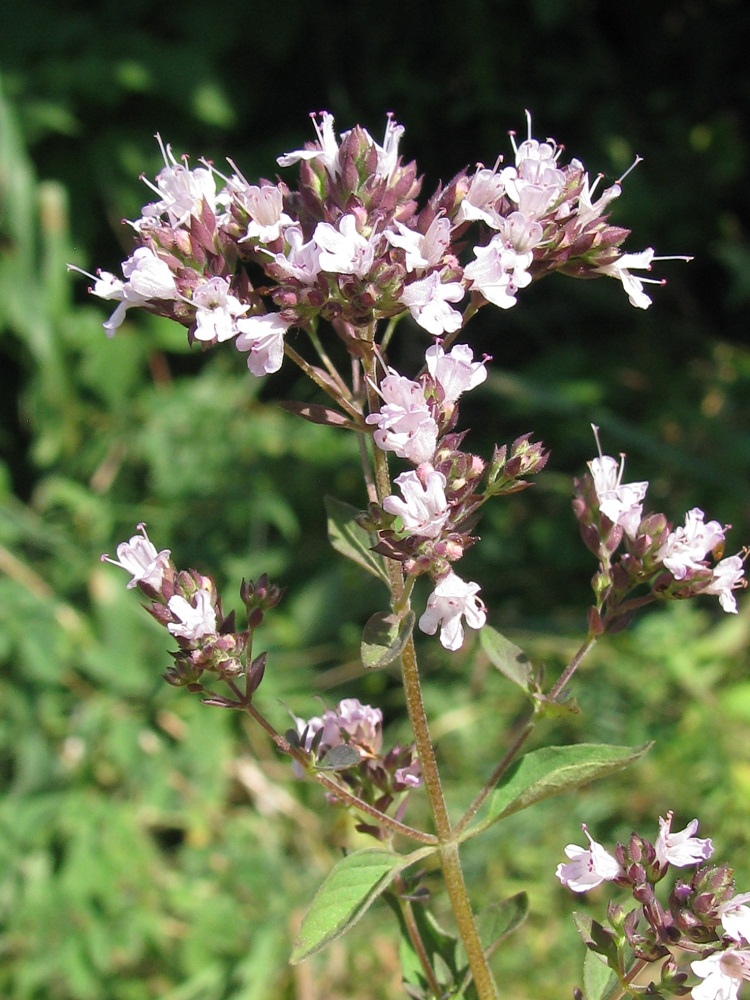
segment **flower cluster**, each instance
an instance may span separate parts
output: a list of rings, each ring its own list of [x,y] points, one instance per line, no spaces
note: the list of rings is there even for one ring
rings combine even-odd
[[[414,382],[391,369],[376,388],[382,402],[379,411],[367,415],[366,422],[375,426],[374,439],[376,446],[410,462],[415,468],[400,474],[395,480],[401,494],[385,497],[381,506],[372,505],[366,525],[379,533],[374,551],[401,562],[408,577],[428,573],[436,585],[419,620],[420,630],[434,635],[439,626],[442,646],[455,651],[464,641],[463,618],[474,630],[486,624],[486,609],[478,597],[479,585],[461,579],[451,567],[476,540],[471,534],[482,504],[492,495],[520,490],[529,484],[520,477],[541,471],[548,457],[540,445],[530,443],[527,436],[514,443],[508,460],[507,448],[497,449],[490,466],[477,456],[460,449],[465,433],[455,433],[459,396],[487,379],[486,363],[474,361],[470,347],[458,344],[447,354],[439,341],[426,351],[424,373]],[[477,492],[487,471],[485,492]]]
[[[553,270],[580,277],[612,276],[623,283],[632,304],[645,309],[650,300],[630,269],[650,269],[655,252],[624,253],[619,249],[629,231],[609,224],[605,210],[622,189],[619,180],[594,200],[598,179],[592,183],[579,160],[561,163],[562,146],[533,139],[528,115],[528,137],[518,144],[513,136],[514,165],[464,170],[445,187],[439,187],[419,211],[417,201],[421,186],[415,163],[402,164],[398,148],[404,129],[389,116],[382,145],[359,125],[336,138],[333,115],[312,115],[317,141],[277,159],[282,168],[299,163],[300,181],[296,190],[280,180],[251,183],[230,160],[228,177],[206,161],[193,169],[158,138],[165,164],[153,182],[145,180],[156,199],[143,206],[140,218],[130,222],[138,246],[122,266],[122,279],[106,271],[91,276],[93,294],[118,304],[104,327],[112,335],[133,306],[179,321],[203,347],[234,339],[254,376],[278,371],[283,359],[285,334],[292,327],[309,328],[319,318],[331,321],[342,336],[358,336],[378,319],[407,314],[434,337],[457,332],[465,320],[458,303],[468,301],[472,312],[488,302],[506,309],[516,304],[518,291]]]
[[[687,512],[684,525],[675,527],[661,513],[644,515],[643,508],[648,482],[624,483],[624,455],[618,460],[602,454],[588,463],[589,471],[575,482],[574,508],[585,544],[601,561],[593,582],[597,603],[598,629],[624,625],[636,606],[653,599],[681,599],[703,594],[718,596],[723,611],[736,614],[737,606],[734,591],[747,586],[743,563],[745,552],[722,558],[727,526],[706,519],[703,510],[695,508]],[[633,591],[644,586],[650,587],[650,595],[646,598],[626,600]]]
[[[176,686],[200,686],[201,676],[207,671],[226,681],[246,677],[248,697],[261,681],[265,663],[265,653],[246,667],[245,660],[250,648],[249,641],[252,631],[260,625],[264,612],[277,604],[284,593],[261,576],[257,583],[242,581],[241,597],[248,614],[247,629],[236,630],[234,611],[225,617],[214,581],[195,570],[178,571],[170,558],[169,550],[158,551],[149,538],[144,524],[138,524],[139,533],[118,545],[115,560],[104,554],[102,560],[124,569],[132,575],[127,588],[137,587],[153,602],[146,608],[177,642],[179,649],[173,655],[174,663],[165,674],[165,680]]]
[[[693,819],[683,831],[672,832],[672,813],[659,818],[659,832],[653,844],[634,833],[627,843],[617,845],[613,854],[594,840],[583,825],[589,848],[569,844],[564,850],[570,861],[559,865],[555,874],[563,885],[580,894],[608,881],[629,889],[637,905],[630,910],[611,904],[608,909],[608,928],[598,924],[587,943],[617,968],[617,955],[626,943],[635,958],[649,963],[667,959],[661,970],[661,981],[650,985],[647,995],[656,997],[671,993],[684,995],[689,972],[678,968],[677,957],[683,953],[700,956],[689,963],[691,971],[702,980],[690,990],[693,1000],[736,1000],[741,983],[750,977],[750,893],[736,893],[731,868],[704,865],[713,855],[712,840],[697,838],[698,820]],[[696,866],[689,880],[677,879],[664,904],[658,899],[654,888],[674,868],[682,869]]]
[[[357,797],[385,813],[395,800],[401,799],[400,813],[405,803],[402,794],[422,785],[420,764],[415,755],[413,746],[396,745],[386,753],[382,753],[382,710],[360,703],[356,698],[341,700],[338,706],[308,720],[295,719],[295,730],[288,734],[299,748],[309,754],[309,767],[322,766],[339,771],[341,779]],[[360,822],[358,829],[378,837],[386,835],[382,828]],[[351,748],[355,753],[341,755],[337,761],[337,751],[343,747]],[[300,776],[303,769],[294,761],[295,772]]]

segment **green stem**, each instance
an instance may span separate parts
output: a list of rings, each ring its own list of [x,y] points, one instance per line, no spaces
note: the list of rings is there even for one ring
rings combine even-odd
[[[535,724],[536,717],[534,714],[520,729],[509,748],[462,817],[454,830],[455,836],[460,836],[474,818],[490,793],[500,780],[514,760],[519,751],[533,731]]]
[[[584,658],[597,642],[598,636],[594,635],[589,635],[551,689],[547,696],[547,700],[551,702],[558,700],[564,689],[580,665]]]
[[[402,895],[404,891],[403,879],[399,876],[397,880],[397,885],[399,889],[398,902],[400,906],[403,920],[410,941],[418,958],[429,987],[434,997],[438,1000],[443,996],[443,992],[430,961],[415,919],[411,902]]]
[[[463,875],[457,843],[451,827],[423,702],[420,679],[413,638],[410,637],[402,654],[402,676],[406,702],[426,790],[434,820],[439,843],[438,850],[445,883],[460,936],[463,942],[471,969],[479,1000],[497,1000],[497,990],[483,950]]]
[[[483,950],[463,875],[458,848],[451,826],[423,701],[420,678],[413,637],[410,636],[401,655],[403,689],[423,778],[437,834],[439,857],[445,883],[460,936],[465,948],[479,1000],[497,1000],[497,990]],[[391,486],[386,452],[376,447],[374,451],[375,482],[380,503],[390,494]],[[391,585],[392,607],[405,610],[403,570],[397,562],[386,559],[385,563]],[[375,352],[369,352],[363,359],[367,387],[369,412],[374,413],[379,411],[379,398],[376,388]]]
[[[289,343],[285,341],[284,352],[318,387],[330,397],[344,410],[359,423],[361,423],[361,413],[355,405],[323,377],[321,372],[311,365],[294,350]]]

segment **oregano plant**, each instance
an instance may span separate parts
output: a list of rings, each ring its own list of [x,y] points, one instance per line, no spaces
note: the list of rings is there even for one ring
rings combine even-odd
[[[284,179],[249,181],[232,161],[192,165],[159,139],[165,166],[148,186],[153,198],[130,224],[136,246],[117,274],[91,274],[92,294],[115,303],[105,331],[113,336],[131,308],[174,319],[203,351],[233,342],[254,377],[270,376],[288,363],[313,383],[313,400],[283,401],[288,412],[358,440],[362,489],[359,508],[323,495],[309,499],[326,507],[331,546],[381,583],[360,643],[366,669],[398,666],[411,730],[409,743],[384,745],[382,710],[350,697],[280,731],[269,719],[261,684],[273,660],[261,649],[263,624],[295,581],[243,580],[239,591],[245,614],[226,613],[213,578],[193,568],[181,568],[142,525],[105,560],[125,570],[174,646],[164,679],[214,708],[245,713],[263,730],[299,776],[321,785],[320,807],[349,810],[373,845],[346,853],[320,886],[302,923],[290,960],[299,963],[348,931],[381,896],[394,911],[394,930],[402,935],[404,993],[413,998],[471,997],[488,1000],[501,996],[492,972],[492,956],[524,919],[528,902],[522,893],[496,900],[492,935],[483,938],[462,864],[461,845],[518,812],[629,766],[649,748],[586,744],[526,748],[540,721],[569,712],[577,669],[591,648],[649,604],[714,595],[727,613],[736,613],[746,551],[725,556],[726,528],[696,507],[681,522],[647,508],[647,482],[625,482],[625,459],[604,454],[595,428],[596,453],[573,485],[573,510],[595,566],[587,631],[565,669],[553,680],[515,644],[492,628],[479,583],[465,579],[458,564],[478,539],[477,528],[486,503],[511,504],[549,462],[544,445],[530,432],[481,456],[467,450],[460,403],[501,359],[478,357],[471,343],[470,319],[483,308],[513,309],[531,284],[555,271],[576,278],[615,278],[635,308],[648,308],[651,265],[666,258],[622,249],[629,231],[608,221],[609,205],[621,195],[624,176],[605,188],[552,140],[534,140],[530,114],[524,140],[511,133],[510,161],[463,171],[425,198],[415,162],[404,163],[398,150],[404,129],[389,114],[382,143],[358,125],[337,137],[330,113],[312,115],[316,140],[277,159]],[[575,893],[607,883],[633,895],[633,905],[609,904],[605,923],[575,917],[587,951],[580,994],[589,1000],[642,995],[652,997],[691,994],[697,1000],[734,998],[743,979],[750,978],[750,893],[736,893],[730,868],[710,865],[711,841],[695,837],[697,820],[675,833],[669,812],[653,844],[637,835],[608,852],[583,827],[589,846],[568,845],[556,876]],[[447,801],[424,701],[417,643],[438,642],[451,653],[478,639],[485,656],[527,698],[527,717],[507,735],[497,734],[498,762],[459,816]],[[455,923],[450,930],[439,925],[421,878],[426,859],[438,865]],[[404,373],[393,366],[389,350],[398,336],[420,342],[420,366]],[[664,898],[657,887],[672,867],[693,871]],[[415,795],[428,802],[430,825],[417,826],[410,816]],[[424,605],[414,597],[414,583],[423,575],[433,588]]]

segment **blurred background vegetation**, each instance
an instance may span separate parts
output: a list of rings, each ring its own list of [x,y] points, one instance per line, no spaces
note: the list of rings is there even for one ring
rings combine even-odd
[[[372,913],[344,940],[294,971],[285,964],[295,928],[317,884],[352,836],[342,816],[322,810],[318,789],[297,785],[266,741],[238,717],[205,708],[162,682],[167,643],[118,572],[98,562],[142,520],[179,563],[212,572],[227,593],[263,570],[290,589],[259,640],[271,651],[263,703],[282,729],[289,709],[306,716],[347,695],[383,705],[392,740],[407,737],[396,674],[363,675],[357,656],[361,626],[385,595],[326,548],[322,492],[362,505],[352,440],[285,415],[273,401],[303,391],[287,369],[265,383],[252,379],[230,345],[205,355],[188,351],[182,329],[133,312],[112,342],[100,328],[108,310],[66,273],[65,263],[117,271],[130,246],[129,218],[150,198],[137,176],[158,171],[157,129],[178,153],[234,160],[248,177],[275,176],[275,157],[311,138],[308,112],[328,108],[343,130],[358,121],[378,136],[388,110],[407,126],[403,154],[418,161],[428,192],[468,163],[492,163],[532,109],[536,137],[551,134],[594,173],[615,179],[639,153],[646,160],[628,178],[612,219],[634,230],[628,247],[694,255],[694,263],[661,265],[669,280],[646,313],[630,308],[618,283],[550,279],[525,291],[516,310],[476,318],[472,344],[494,356],[493,375],[462,410],[476,452],[532,429],[553,450],[538,486],[488,511],[466,573],[481,582],[492,621],[556,672],[582,636],[593,562],[580,542],[570,508],[570,482],[594,451],[589,424],[599,423],[607,452],[627,451],[629,479],[651,479],[650,503],[678,520],[693,504],[734,527],[729,552],[750,540],[748,158],[750,9],[740,0],[671,0],[614,4],[583,0],[455,0],[451,3],[237,2],[213,9],[200,2],[5,0],[0,45],[0,654],[0,995],[11,1000],[385,1000],[400,996],[397,948],[385,913]],[[539,735],[548,742],[590,740],[657,745],[631,773],[512,818],[466,851],[468,875],[482,906],[524,888],[531,896],[531,918],[496,964],[505,996],[541,1000],[570,996],[583,958],[568,915],[574,905],[601,911],[604,899],[572,900],[551,875],[584,818],[601,840],[655,832],[657,815],[674,807],[680,826],[694,815],[738,874],[739,889],[750,888],[750,686],[747,649],[750,605],[728,618],[708,599],[653,611],[590,658],[574,687],[583,711]],[[449,658],[434,641],[424,645],[427,694],[452,802],[466,802],[501,750],[502,734],[524,709],[513,690],[488,668],[475,642]],[[425,348],[425,336],[404,324],[397,358],[407,371]]]

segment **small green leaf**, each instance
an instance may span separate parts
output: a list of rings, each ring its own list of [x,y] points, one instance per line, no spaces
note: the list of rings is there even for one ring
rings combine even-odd
[[[317,762],[316,766],[316,770],[322,770],[341,771],[358,765],[362,758],[358,750],[353,746],[347,744],[343,744],[328,750],[323,759]]]
[[[410,611],[401,618],[395,615],[379,612],[371,616],[364,628],[361,646],[361,657],[363,665],[368,669],[384,668],[399,657],[414,627],[415,615],[414,611]]]
[[[371,551],[372,542],[369,533],[357,523],[355,519],[360,510],[352,506],[329,496],[324,499],[328,517],[328,536],[333,548],[341,554],[354,561],[388,586],[388,579],[380,557]]]
[[[531,689],[533,680],[533,667],[525,653],[517,646],[501,634],[488,626],[484,626],[480,632],[480,639],[482,647],[493,665],[507,678],[528,693]]]
[[[650,743],[637,748],[592,744],[542,748],[526,755],[512,768],[502,785],[497,788],[491,799],[487,826],[535,803],[560,794],[622,769],[642,756],[651,747]]]
[[[361,918],[376,898],[384,892],[398,874],[414,863],[433,853],[433,848],[427,846],[405,856],[378,849],[365,849],[347,856],[331,871],[317,892],[303,920],[290,960],[295,965],[318,951],[342,935]]]
[[[524,922],[528,914],[528,895],[524,892],[520,892],[512,896],[492,904],[480,914],[478,920],[480,933],[485,950],[488,955],[495,951],[499,944]]]
[[[608,965],[605,960],[593,951],[587,949],[584,960],[583,971],[583,986],[585,1000],[604,1000],[611,992],[618,980],[616,975]]]

